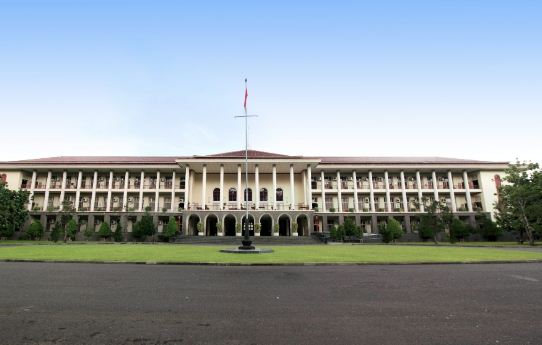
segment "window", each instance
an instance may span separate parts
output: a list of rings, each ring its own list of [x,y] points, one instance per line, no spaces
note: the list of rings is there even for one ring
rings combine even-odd
[[[278,201],[282,202],[283,200],[283,189],[281,188],[277,188],[276,191],[276,201]]]
[[[215,202],[220,201],[220,190],[219,188],[215,188],[213,191],[213,201]]]
[[[230,188],[229,191],[229,199],[227,199],[231,202],[232,201],[237,201],[237,192],[235,188]]]
[[[245,201],[251,201],[252,201],[252,189],[250,188],[247,189],[249,190],[245,189],[244,197]],[[248,196],[248,200],[247,199],[247,194]]]
[[[265,188],[261,188],[260,191],[260,201],[268,201],[268,190]]]

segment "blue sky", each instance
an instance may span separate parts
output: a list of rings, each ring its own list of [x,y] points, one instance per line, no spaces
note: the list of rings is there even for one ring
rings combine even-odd
[[[211,2],[92,0],[52,1],[0,1],[0,117],[3,139],[0,160],[62,155],[179,155],[206,154],[244,148],[243,123],[232,117],[243,112],[244,77],[249,79],[249,111],[260,116],[251,122],[250,143],[251,148],[289,154],[320,155],[448,156],[491,160],[540,159],[542,102],[542,1],[365,1],[307,2],[275,1],[264,4],[253,1]]]

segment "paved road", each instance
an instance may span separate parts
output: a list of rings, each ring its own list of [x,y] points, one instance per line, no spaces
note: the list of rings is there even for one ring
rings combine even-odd
[[[257,267],[167,266],[96,264],[0,263],[0,344],[334,344],[542,344],[542,264],[381,266]]]

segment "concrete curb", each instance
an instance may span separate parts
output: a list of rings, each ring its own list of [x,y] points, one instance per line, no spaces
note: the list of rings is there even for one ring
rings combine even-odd
[[[57,263],[112,264],[125,264],[148,265],[167,265],[190,266],[293,266],[377,266],[381,266],[385,265],[390,266],[415,265],[444,265],[497,264],[537,263],[542,263],[542,259],[528,260],[517,260],[481,261],[463,262],[459,261],[453,262],[385,262],[333,263],[225,263],[203,262],[166,262],[138,261],[134,262],[122,261],[79,261],[75,260],[71,261],[67,260],[34,260],[12,259],[0,259],[0,262],[36,263]]]

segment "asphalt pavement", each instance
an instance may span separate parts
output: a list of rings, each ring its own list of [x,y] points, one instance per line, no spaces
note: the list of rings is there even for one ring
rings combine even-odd
[[[542,344],[542,264],[395,265],[387,266],[350,266],[242,267],[108,264],[18,263],[0,262],[0,344],[325,344]]]

